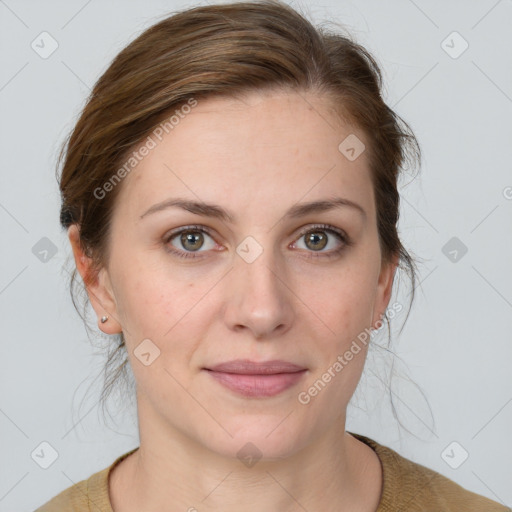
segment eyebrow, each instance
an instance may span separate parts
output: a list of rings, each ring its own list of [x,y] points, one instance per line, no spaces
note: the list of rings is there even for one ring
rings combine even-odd
[[[141,219],[151,214],[173,207],[178,207],[198,215],[215,218],[233,224],[236,220],[236,216],[219,205],[179,198],[172,198],[156,204],[152,206],[144,213],[139,217]],[[367,216],[366,212],[359,204],[345,198],[337,197],[321,200],[297,204],[293,206],[286,212],[282,218],[286,219],[303,217],[311,213],[317,213],[345,207],[351,208],[359,212],[366,221]]]

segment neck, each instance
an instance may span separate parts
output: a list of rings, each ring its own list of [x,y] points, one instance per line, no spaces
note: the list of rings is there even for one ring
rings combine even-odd
[[[184,432],[172,429],[148,407],[139,404],[140,448],[122,462],[111,474],[110,486],[111,502],[115,512],[129,512],[137,510],[148,512],[172,512],[179,510],[191,512],[230,511],[258,512],[262,510],[286,512],[310,510],[339,511],[376,511],[380,494],[380,464],[373,450],[345,432],[344,418],[332,429],[326,432],[315,441],[283,459],[266,457],[242,460],[235,456],[224,456],[198,443]]]

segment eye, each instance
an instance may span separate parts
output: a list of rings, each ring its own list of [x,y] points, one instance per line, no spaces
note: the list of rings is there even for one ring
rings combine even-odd
[[[202,258],[203,256],[195,253],[200,253],[215,249],[216,245],[213,240],[211,231],[206,226],[186,226],[170,233],[164,238],[165,250],[170,253],[182,258]],[[327,258],[333,257],[339,254],[347,247],[353,245],[349,238],[343,231],[329,225],[321,224],[319,225],[311,226],[301,232],[298,241],[305,237],[305,249],[308,254],[308,258],[322,257]],[[205,236],[211,240],[211,245],[205,244]],[[325,251],[323,249],[330,245],[335,245],[331,250]],[[292,246],[297,248],[297,241]],[[338,241],[338,248],[335,243],[330,243]],[[205,249],[203,252],[199,249]]]
[[[205,235],[213,241],[210,232],[206,227],[200,226],[187,226],[171,233],[164,239],[166,250],[169,252],[183,258],[194,258],[201,257],[192,253],[205,252],[198,250],[204,247]],[[213,242],[206,250],[215,248],[215,242]],[[173,247],[178,249],[169,248],[169,243]],[[176,245],[171,241],[175,240]]]
[[[332,226],[322,224],[309,227],[301,232],[299,240],[305,238],[305,248],[310,254],[306,257],[332,257],[341,253],[346,247],[352,245],[347,235],[342,231]],[[327,251],[322,250],[329,245],[334,245],[335,247]],[[298,247],[302,249],[304,247]],[[337,240],[338,244],[335,243]]]

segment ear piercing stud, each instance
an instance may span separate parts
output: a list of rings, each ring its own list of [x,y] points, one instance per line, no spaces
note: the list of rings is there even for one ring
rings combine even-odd
[[[102,316],[101,319],[101,323],[103,323],[107,322],[107,321],[109,317],[107,316]]]

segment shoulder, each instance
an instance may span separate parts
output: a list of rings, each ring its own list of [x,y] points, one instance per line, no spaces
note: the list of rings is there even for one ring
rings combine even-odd
[[[349,432],[355,438],[371,447],[377,454],[381,462],[383,475],[383,481],[381,501],[377,512],[388,512],[400,510],[412,512],[512,512],[512,510],[494,501],[467,490],[448,478],[424,466],[403,457],[393,450],[367,437]]]
[[[109,474],[116,465],[139,448],[135,448],[117,458],[110,466],[67,488],[37,509],[33,512],[88,512],[93,511],[112,512],[109,496],[108,482]]]
[[[64,490],[59,494],[40,507],[34,512],[59,512],[68,511],[72,512],[85,511],[89,512],[89,508],[87,494],[88,480],[83,480]]]

